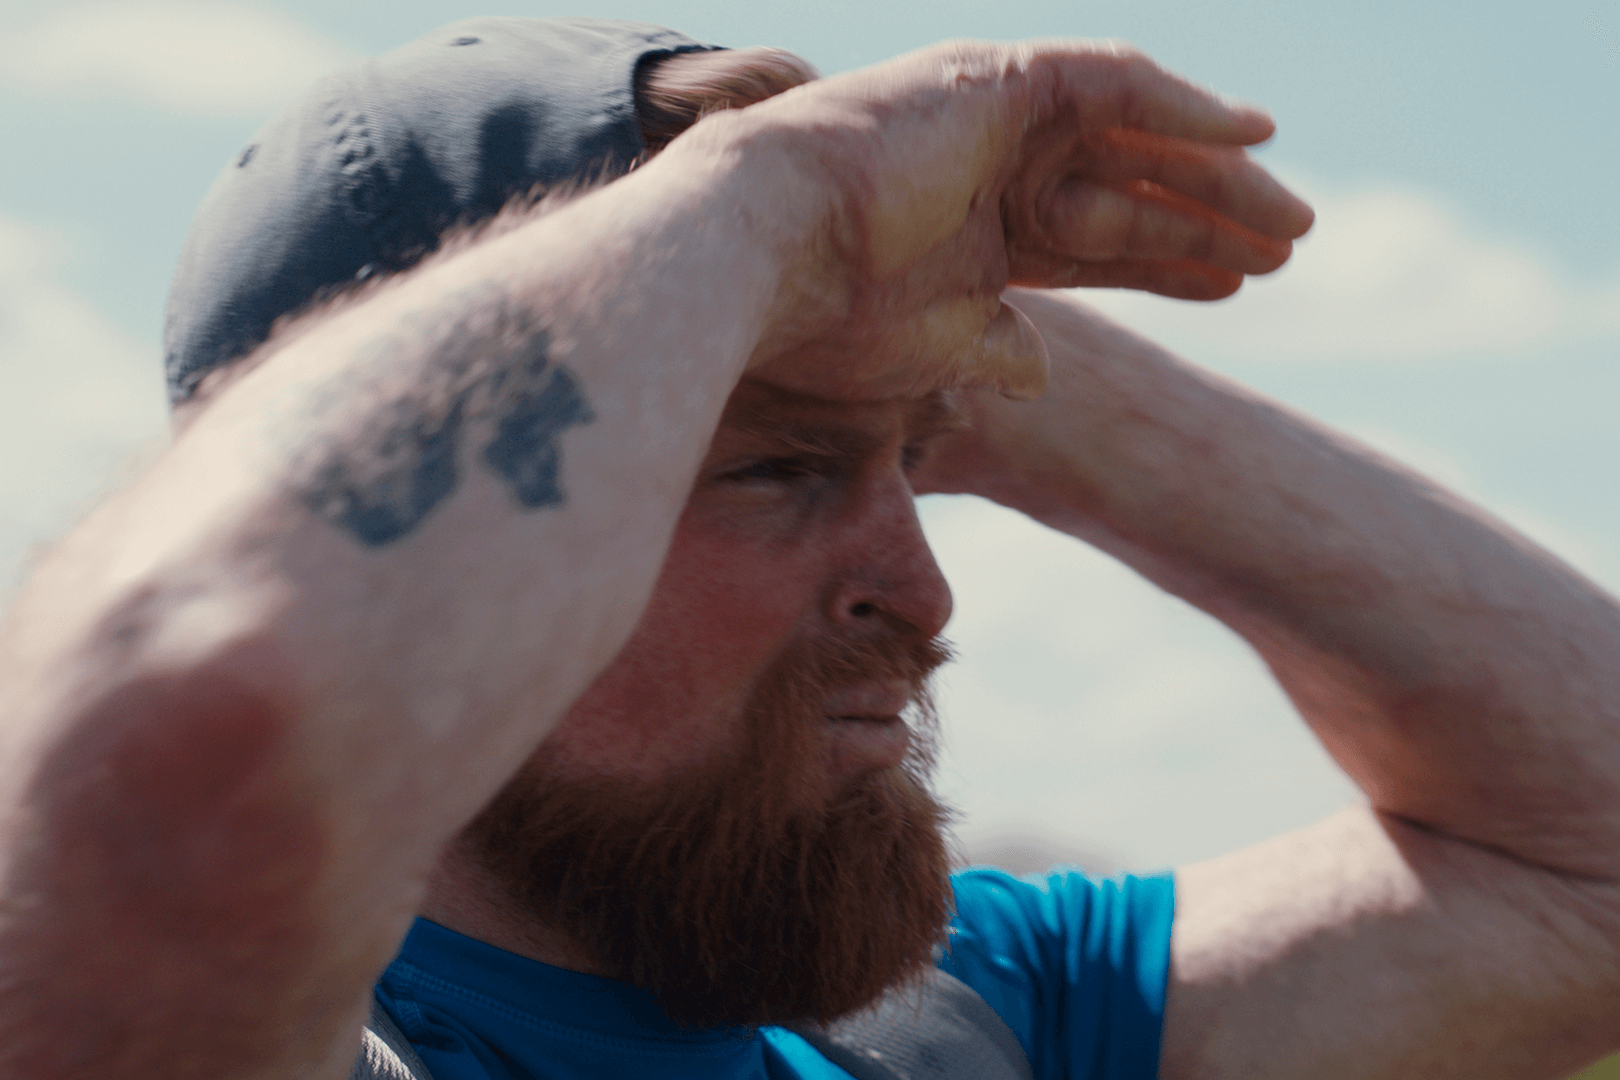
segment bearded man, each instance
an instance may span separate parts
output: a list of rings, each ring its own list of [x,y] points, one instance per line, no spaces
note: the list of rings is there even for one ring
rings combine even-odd
[[[6,1077],[477,1077],[1151,1077],[1560,1077],[1617,1044],[1620,907],[1620,611],[1612,598],[1481,511],[1309,421],[1187,365],[1050,289],[1092,284],[1211,300],[1282,264],[1312,215],[1244,154],[1272,124],[1110,44],[949,45],[831,80],[770,51],[717,52],[661,28],[591,20],[486,19],[460,23],[334,77],[260,133],[215,184],[184,251],[165,329],[177,435],[166,456],[46,557],[7,620],[3,641],[5,862],[0,1057]],[[947,874],[945,812],[931,797],[928,676],[942,661],[951,596],[919,530],[913,497],[927,491],[975,492],[1098,546],[1223,620],[1252,643],[1369,801],[1319,827],[1167,878]],[[951,1021],[891,1062],[842,1026],[907,1010]]]

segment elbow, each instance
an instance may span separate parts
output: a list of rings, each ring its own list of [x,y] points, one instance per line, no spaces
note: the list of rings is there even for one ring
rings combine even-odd
[[[15,807],[32,839],[26,851],[14,851],[11,888],[23,888],[69,922],[113,920],[122,933],[154,947],[192,952],[231,942],[237,954],[254,926],[289,932],[316,889],[326,859],[322,807],[312,773],[299,754],[301,707],[282,658],[269,643],[239,641],[191,663],[139,673],[116,673],[59,724],[33,759]]]
[[[9,915],[0,932],[0,1073],[19,1062],[52,1064],[29,1075],[80,1075],[90,1054],[134,1062],[172,1062],[176,1044],[201,1054],[226,1046],[231,1060],[273,1060],[311,1032],[344,1021],[361,977],[340,962],[351,957],[334,947],[319,904],[331,874],[329,811],[300,749],[302,708],[277,678],[279,658],[264,645],[238,644],[201,663],[117,680],[59,721],[31,756],[12,804],[3,899]]]

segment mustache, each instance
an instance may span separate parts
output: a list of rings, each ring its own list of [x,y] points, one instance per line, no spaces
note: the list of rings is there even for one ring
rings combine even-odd
[[[824,703],[833,692],[870,680],[903,680],[910,686],[909,701],[900,714],[911,733],[911,747],[899,770],[912,782],[926,786],[937,762],[939,721],[930,687],[931,674],[955,657],[951,646],[944,638],[909,639],[889,635],[800,642],[776,662],[774,678],[749,702],[748,738],[734,762],[750,772],[775,770],[781,760],[802,757],[820,742]],[[784,776],[780,795],[799,784],[812,783],[808,774],[802,774],[795,785],[793,777]]]
[[[925,696],[931,676],[941,667],[955,659],[954,649],[946,639],[939,637],[918,641],[909,641],[891,636],[857,639],[843,639],[817,643],[793,664],[804,684],[821,692],[872,679],[902,679],[911,686],[913,703]]]

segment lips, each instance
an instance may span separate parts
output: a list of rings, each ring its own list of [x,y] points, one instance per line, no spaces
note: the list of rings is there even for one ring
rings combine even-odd
[[[830,722],[827,728],[830,754],[829,762],[834,776],[845,779],[897,766],[906,758],[912,734],[900,715],[911,701],[913,689],[909,680],[895,679],[860,683],[835,691],[824,701],[824,713]]]
[[[911,700],[913,687],[907,679],[892,679],[862,683],[840,689],[829,696],[824,703],[824,715],[837,720],[887,722],[896,720]]]

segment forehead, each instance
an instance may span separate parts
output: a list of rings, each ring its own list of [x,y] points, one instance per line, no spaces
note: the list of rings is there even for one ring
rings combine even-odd
[[[758,381],[744,379],[733,393],[722,415],[716,439],[750,439],[802,445],[803,449],[821,452],[857,453],[896,441],[915,442],[965,426],[965,415],[957,400],[949,391],[935,391],[923,397],[860,402],[834,401],[791,392]]]

